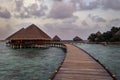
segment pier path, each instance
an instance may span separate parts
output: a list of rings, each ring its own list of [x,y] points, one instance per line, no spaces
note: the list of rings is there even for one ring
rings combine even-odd
[[[73,45],[67,44],[65,44],[67,48],[67,53],[64,61],[62,65],[59,70],[55,76],[53,80],[113,80],[113,79],[110,75],[106,70],[107,69],[104,69],[102,65],[101,65],[95,60],[90,56],[82,50],[78,48]]]

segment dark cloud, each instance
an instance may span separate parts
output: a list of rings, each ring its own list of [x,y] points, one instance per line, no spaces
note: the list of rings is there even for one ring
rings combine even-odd
[[[89,14],[88,16],[92,21],[97,22],[105,22],[107,21],[103,18],[99,16]]]
[[[5,9],[6,10],[1,10],[1,7],[0,10],[0,18],[4,18],[7,19],[11,18],[11,15],[9,11]]]
[[[56,2],[55,1],[51,9],[49,14],[51,14],[49,16],[50,18],[61,19],[69,18],[73,16],[73,13],[75,9],[72,3]]]

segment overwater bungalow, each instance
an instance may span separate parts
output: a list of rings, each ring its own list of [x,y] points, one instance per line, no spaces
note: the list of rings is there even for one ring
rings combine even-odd
[[[96,34],[97,36],[101,36],[102,34],[99,30]]]
[[[45,44],[50,42],[51,40],[51,38],[44,32],[35,25],[33,24],[27,27],[28,28],[23,28],[18,31],[7,38],[6,37],[7,42],[8,40],[10,45],[12,47],[22,48],[27,47],[35,47],[41,45],[45,45]]]
[[[52,40],[54,42],[60,42],[61,41],[60,37],[59,37],[56,35],[55,35]]]
[[[79,37],[77,36],[73,38],[73,41],[84,41]]]
[[[120,35],[120,29],[119,31],[114,34],[116,35]]]

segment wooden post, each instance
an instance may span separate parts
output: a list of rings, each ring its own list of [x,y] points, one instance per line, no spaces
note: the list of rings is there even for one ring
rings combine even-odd
[[[21,50],[22,46],[20,43],[20,48]]]
[[[15,47],[13,44],[12,46],[13,50]]]

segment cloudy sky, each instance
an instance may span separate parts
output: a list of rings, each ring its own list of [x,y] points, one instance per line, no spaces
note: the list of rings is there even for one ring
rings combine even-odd
[[[52,37],[55,35],[57,35],[62,39],[71,39],[76,36],[78,36],[82,38],[83,39],[87,39],[88,35],[89,35],[98,31],[104,32],[105,31],[109,30],[112,26],[116,26],[119,27],[120,25],[120,0],[0,0],[0,39],[4,39],[21,28],[24,27],[26,27],[33,23],[34,24],[35,24],[49,35]]]

